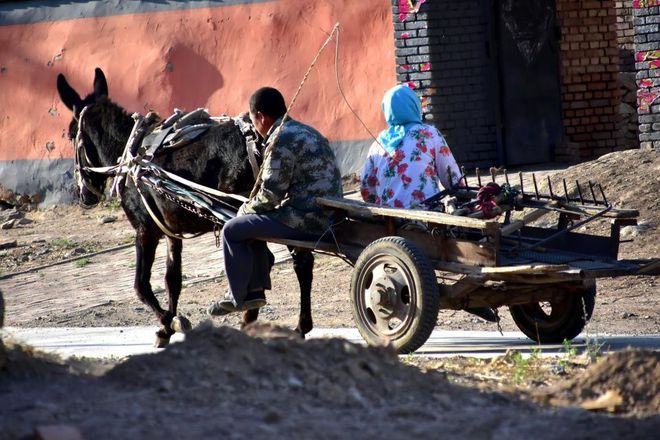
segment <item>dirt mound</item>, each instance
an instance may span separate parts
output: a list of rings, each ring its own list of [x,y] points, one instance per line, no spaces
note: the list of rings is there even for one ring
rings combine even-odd
[[[450,383],[442,370],[425,370],[401,363],[389,347],[361,347],[342,340],[301,340],[288,330],[268,325],[253,326],[246,334],[230,328],[205,324],[188,335],[185,342],[173,345],[160,353],[133,357],[103,374],[82,374],[80,366],[67,365],[69,372],[37,360],[40,369],[30,368],[30,362],[18,362],[0,370],[0,401],[4,402],[0,416],[0,439],[28,438],[36,426],[55,425],[74,426],[86,438],[122,439],[126,438],[157,439],[172,437],[196,439],[209,438],[308,438],[331,439],[348,438],[381,439],[435,438],[441,431],[446,438],[536,438],[542,440],[560,438],[648,438],[660,428],[660,420],[612,418],[577,409],[549,409],[518,400],[505,394],[484,392]],[[13,374],[11,369],[27,366],[23,374]]]
[[[108,379],[137,386],[164,388],[176,394],[195,386],[205,386],[221,394],[242,394],[245,399],[279,405],[289,400],[288,391],[295,391],[297,401],[308,401],[334,408],[347,408],[380,405],[390,400],[392,395],[401,395],[401,402],[409,401],[419,394],[428,392],[443,393],[452,387],[438,371],[421,376],[417,369],[400,363],[392,347],[364,347],[339,339],[315,339],[306,341],[290,330],[265,323],[256,323],[248,327],[244,333],[228,327],[214,327],[208,321],[187,335],[185,344],[175,344],[165,352],[155,356],[134,357],[109,372]],[[166,374],[155,374],[163,364],[169,365]],[[190,371],[195,371],[194,375],[185,374]],[[172,375],[178,378],[172,382]]]
[[[566,179],[568,190],[571,195],[576,196],[575,181],[579,181],[584,198],[593,199],[588,185],[589,181],[601,185],[609,202],[618,208],[635,209],[640,213],[638,226],[625,227],[622,231],[622,239],[634,239],[634,245],[622,245],[622,255],[627,258],[660,257],[660,232],[658,227],[660,223],[660,154],[653,151],[629,150],[606,154],[595,160],[575,165],[551,177],[553,192],[558,195],[564,195],[562,179]],[[605,235],[609,235],[610,221],[605,219],[587,225],[582,231]],[[597,185],[595,191],[598,200],[603,200]],[[542,187],[547,188],[547,184],[541,181]]]
[[[67,375],[70,371],[68,367],[62,363],[61,359],[57,356],[34,350],[32,347],[15,343],[8,341],[6,346],[4,346],[4,358],[0,360],[0,369],[2,372],[1,378],[5,380],[37,379],[42,378],[53,378],[58,376]],[[3,348],[3,340],[0,338],[0,348]]]
[[[656,415],[660,413],[660,352],[648,350],[627,350],[607,355],[599,362],[591,366],[579,375],[568,381],[560,383],[549,392],[548,398],[578,402],[583,402],[599,398],[609,392],[616,392],[621,398],[621,404],[615,407],[614,411],[641,416]]]

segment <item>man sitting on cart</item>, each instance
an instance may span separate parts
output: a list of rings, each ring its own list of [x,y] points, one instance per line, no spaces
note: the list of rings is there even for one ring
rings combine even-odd
[[[361,195],[365,202],[397,208],[427,209],[423,202],[440,192],[443,188],[448,189],[455,185],[462,185],[460,169],[445,139],[435,127],[423,123],[421,102],[417,95],[406,85],[398,85],[387,91],[382,102],[382,109],[388,128],[382,131],[375,142],[370,147],[361,176]],[[491,322],[498,319],[492,310],[487,308],[473,308],[466,310]]]
[[[264,239],[273,238],[316,241],[329,226],[330,212],[316,204],[316,197],[342,197],[341,176],[336,164],[335,156],[326,138],[313,128],[289,118],[284,121],[279,136],[275,133],[287,111],[284,99],[279,91],[269,86],[256,91],[249,100],[251,122],[268,145],[272,143],[270,154],[266,154],[262,167],[261,181],[257,194],[241,207],[239,215],[225,224],[222,231],[225,272],[228,280],[229,288],[225,298],[213,303],[207,311],[212,315],[219,315],[259,308],[266,304],[264,291],[271,289],[269,253]]]

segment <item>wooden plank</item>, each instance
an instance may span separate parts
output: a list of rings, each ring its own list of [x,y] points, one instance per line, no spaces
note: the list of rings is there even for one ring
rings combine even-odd
[[[410,240],[430,259],[435,262],[440,261],[452,262],[478,266],[496,266],[496,251],[494,245],[486,242],[480,243],[468,240],[464,240],[445,237],[433,237],[427,232],[408,231],[398,228],[393,234]],[[377,239],[392,235],[384,224],[353,221],[348,220],[335,227],[335,236],[340,244],[347,244],[364,248]]]
[[[613,208],[613,209],[604,214],[603,217],[608,218],[630,219],[639,217],[639,211],[632,209],[621,209]],[[572,204],[563,204],[563,209],[575,212],[581,214],[592,215],[596,214],[601,211],[602,211],[603,207],[598,207],[584,206]]]
[[[496,262],[496,249],[491,243],[477,243],[472,241],[442,237],[433,237],[428,233],[396,229],[392,235],[384,224],[353,221],[346,221],[335,227],[334,236],[338,243],[286,240],[288,239],[265,239],[265,241],[308,249],[317,249],[323,251],[345,255],[350,259],[355,260],[366,246],[381,238],[393,235],[400,236],[409,240],[417,246],[432,262],[436,269],[459,273],[472,273],[481,266],[494,266]]]
[[[565,265],[539,264],[533,264],[529,265],[506,266],[502,267],[488,267],[480,268],[480,272],[483,274],[521,274],[542,273],[557,272],[569,270],[571,266]]]
[[[343,198],[317,198],[317,203],[323,206],[328,207],[345,210],[351,215],[364,216],[377,216],[390,217],[434,223],[476,229],[493,233],[499,230],[500,223],[496,221],[475,219],[470,217],[455,216],[439,212],[414,209],[402,209],[386,207]]]
[[[434,261],[436,269],[454,273],[461,273],[482,281],[491,280],[517,279],[518,280],[525,279],[528,283],[538,284],[538,280],[542,279],[549,283],[561,281],[582,279],[585,275],[585,271],[580,268],[572,267],[568,265],[527,265],[484,267],[448,262]]]
[[[552,211],[548,210],[550,209],[538,208],[527,214],[521,219],[512,221],[510,224],[502,227],[501,234],[503,236],[512,234],[513,232],[517,231],[526,225],[542,217]],[[552,202],[547,205],[554,205],[556,203]]]

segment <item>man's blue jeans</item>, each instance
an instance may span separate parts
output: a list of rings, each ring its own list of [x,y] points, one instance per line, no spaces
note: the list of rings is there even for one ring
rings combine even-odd
[[[271,289],[269,253],[266,242],[270,238],[275,238],[311,241],[317,240],[319,236],[302,232],[292,228],[272,218],[266,214],[248,214],[239,216],[227,222],[222,229],[223,248],[225,271],[229,286],[229,295],[233,300],[234,305],[238,307],[242,306],[248,292],[265,289]]]

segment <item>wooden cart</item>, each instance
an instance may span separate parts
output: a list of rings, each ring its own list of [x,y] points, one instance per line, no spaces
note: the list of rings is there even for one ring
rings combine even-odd
[[[439,309],[493,308],[508,306],[514,321],[522,332],[535,341],[556,343],[576,337],[584,328],[595,308],[596,278],[660,273],[660,259],[636,260],[618,260],[621,227],[637,225],[638,211],[612,208],[600,185],[576,183],[577,196],[570,195],[564,180],[562,196],[554,194],[548,177],[548,194],[540,193],[532,173],[534,191],[525,193],[521,172],[519,187],[513,188],[505,171],[506,184],[497,185],[495,171],[491,168],[492,182],[483,186],[477,169],[477,186],[470,187],[466,178],[461,176],[460,187],[444,191],[424,202],[428,207],[443,210],[447,196],[451,196],[462,210],[480,204],[483,189],[495,185],[506,197],[497,200],[497,208],[503,212],[499,220],[485,220],[430,210],[400,209],[379,206],[345,198],[319,198],[316,202],[334,212],[334,224],[318,242],[268,239],[273,242],[334,254],[354,265],[350,293],[353,314],[360,334],[372,345],[388,338],[400,353],[412,352],[424,344],[435,326]],[[163,172],[150,162],[142,161],[141,181],[169,200],[221,226],[230,216],[224,206],[235,210],[237,201],[215,191]],[[600,218],[610,220],[609,236],[575,232],[579,227]],[[528,213],[515,221],[511,214],[516,210]],[[547,228],[529,225],[542,217]]]
[[[596,278],[640,274],[660,274],[660,260],[617,260],[621,226],[636,225],[637,211],[614,209],[606,203],[594,204],[576,203],[568,198],[552,197],[547,200],[526,197],[524,207],[533,208],[531,212],[517,221],[483,220],[431,211],[387,208],[348,199],[322,198],[317,203],[334,210],[336,223],[332,230],[318,243],[283,240],[279,243],[331,253],[343,257],[354,265],[350,293],[353,314],[360,333],[369,344],[377,344],[387,337],[400,353],[412,352],[424,344],[435,327],[439,309],[464,309],[470,307],[508,307],[514,321],[525,335],[541,343],[555,343],[575,337],[583,330],[595,307]],[[574,232],[577,226],[602,216],[611,220],[610,236],[600,236]],[[527,223],[553,212],[558,217],[553,227],[532,227]],[[463,196],[466,201],[475,195],[469,190],[463,190]]]

